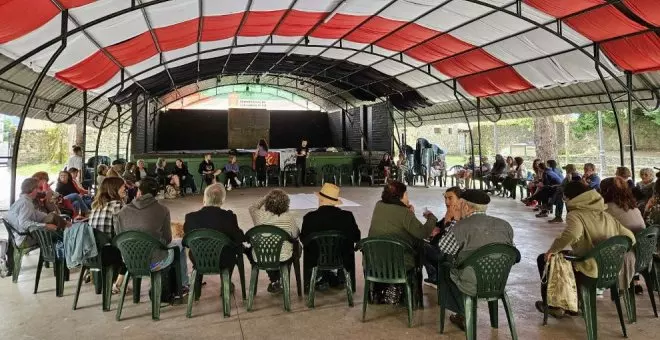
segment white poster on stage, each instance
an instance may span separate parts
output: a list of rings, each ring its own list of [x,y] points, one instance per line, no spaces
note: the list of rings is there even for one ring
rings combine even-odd
[[[286,165],[292,164],[296,164],[296,150],[294,149],[280,149],[276,151],[279,152],[280,168],[283,170]]]
[[[314,209],[318,208],[318,197],[314,194],[289,194],[290,202],[290,210],[305,210]],[[343,204],[338,207],[357,207],[361,206],[357,203],[344,198],[340,198]]]

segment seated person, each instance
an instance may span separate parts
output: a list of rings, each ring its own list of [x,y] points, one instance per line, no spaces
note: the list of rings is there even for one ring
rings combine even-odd
[[[125,180],[134,183],[138,182],[137,181],[136,172],[137,167],[135,163],[133,162],[128,162],[122,175],[120,176]]]
[[[645,219],[649,225],[660,225],[660,172],[656,174],[656,180],[654,186],[654,190],[652,198],[648,200],[645,210]]]
[[[427,186],[431,179],[438,177],[443,176],[445,171],[446,165],[444,160],[439,156],[430,164],[430,168],[428,172]]]
[[[215,230],[224,234],[237,245],[241,245],[246,240],[244,232],[239,227],[236,214],[229,210],[221,209],[226,197],[226,193],[223,186],[216,183],[208,186],[204,191],[203,206],[200,210],[186,214],[183,228],[185,235],[197,229],[208,229]],[[233,266],[237,261],[221,254],[221,264],[222,268],[228,268]],[[194,264],[194,258],[190,258]]]
[[[150,176],[145,165],[145,161],[141,159],[137,161],[137,168],[135,172],[136,179],[135,183],[138,184],[138,182],[142,179]]]
[[[499,183],[501,183],[506,176],[506,164],[504,159],[502,155],[496,154],[495,162],[489,172],[483,176],[483,180],[487,187],[486,192],[493,192],[499,189]]]
[[[540,163],[538,167],[541,172],[542,170],[542,185],[533,198],[540,203],[540,213],[535,216],[538,218],[547,218],[550,210],[551,210],[550,201],[553,197],[558,189],[561,185],[563,178],[550,168],[544,163]]]
[[[546,264],[550,257],[556,255],[570,245],[572,249],[572,254],[578,257],[587,254],[598,242],[609,239],[610,237],[622,235],[630,238],[634,245],[635,239],[633,233],[616,220],[613,216],[606,212],[606,206],[600,194],[582,182],[572,182],[566,185],[564,193],[568,210],[566,221],[567,226],[564,230],[554,241],[545,254],[540,254],[537,259],[537,263],[540,276],[543,277]],[[573,264],[576,281],[593,280],[598,276],[595,260],[589,259],[585,261]],[[538,310],[543,313],[547,292],[547,284],[542,281],[541,286],[542,301],[536,301],[535,305]],[[560,317],[564,315],[564,311],[554,307],[549,307],[550,316]]]
[[[174,187],[177,189],[183,189],[180,194],[185,195],[186,188],[190,187],[194,194],[196,191],[196,186],[194,180],[192,176],[189,172],[187,167],[181,159],[177,159],[175,162],[175,166],[171,174],[173,178],[178,178],[180,187]]]
[[[516,199],[517,191],[516,189],[519,184],[524,184],[526,179],[527,172],[523,164],[524,162],[523,157],[515,157],[508,170],[507,175],[503,182],[503,188],[507,190],[510,194],[510,197],[515,200]]]
[[[31,177],[38,181],[38,190],[37,197],[33,203],[35,204],[35,208],[46,213],[53,212],[60,215],[60,211],[57,205],[57,200],[55,192],[51,188],[49,182],[48,184],[49,178],[48,173],[41,171],[36,173]]]
[[[600,185],[601,179],[596,172],[595,164],[590,163],[585,163],[583,168],[584,174],[582,178],[582,182],[591,188],[591,189],[600,190]]]
[[[167,174],[165,168],[167,163],[164,158],[158,158],[156,167],[155,171],[157,182],[158,180],[159,185],[163,186],[172,185],[178,191],[180,187],[180,179],[177,175],[171,174]]]
[[[61,195],[65,199],[71,201],[75,210],[74,215],[80,215],[87,216],[91,206],[91,197],[84,195],[79,191],[74,183],[71,173],[66,171],[60,171],[58,178],[58,182],[56,188],[56,192]]]
[[[655,177],[653,170],[650,168],[642,168],[640,171],[640,175],[641,181],[636,184],[635,188],[633,188],[633,193],[638,203],[638,207],[642,213],[644,213],[647,202],[652,198],[653,194],[654,181]]]
[[[391,173],[391,169],[393,165],[393,162],[388,153],[385,153],[380,161],[378,165],[378,170],[383,173],[383,176],[386,180],[390,178]]]
[[[309,212],[304,216],[300,236],[303,243],[314,233],[326,231],[336,231],[344,235],[351,244],[350,248],[345,249],[344,261],[346,269],[350,270],[355,268],[354,244],[359,242],[361,234],[352,212],[344,210],[336,206],[342,204],[339,198],[340,188],[333,184],[325,183],[320,192],[317,193],[319,207],[317,210]],[[316,265],[318,256],[318,250],[315,244],[310,244],[305,247],[304,268],[308,269],[311,275],[311,268]],[[326,283],[332,286],[340,285],[344,283],[343,273],[339,273],[325,272],[319,278],[321,279],[315,284]],[[309,282],[307,277],[305,282]]]
[[[116,236],[115,223],[116,216],[124,205],[127,197],[126,187],[124,181],[118,177],[109,177],[104,180],[99,187],[92,205],[92,209],[89,218],[89,225],[94,229],[104,233],[111,239]],[[112,292],[116,294],[120,292],[120,288],[123,282],[126,272],[126,268],[119,251],[116,247],[107,245],[98,251],[102,252],[103,261],[114,266],[114,270],[118,271],[118,275],[112,288]]]
[[[407,270],[413,270],[418,264],[416,260],[423,246],[423,238],[427,237],[435,227],[437,219],[433,214],[427,211],[424,211],[425,223],[420,222],[414,214],[414,207],[410,204],[406,186],[402,183],[397,181],[391,181],[385,185],[381,198],[382,200],[376,203],[372,216],[368,237],[388,236],[404,242],[412,246],[413,252],[406,252],[404,255],[404,263]],[[375,299],[390,303],[397,303],[398,301],[383,299],[384,292],[389,289],[389,285],[375,285],[374,291]]]
[[[535,159],[532,164],[532,168],[533,176],[532,180],[528,184],[528,196],[523,202],[528,206],[534,206],[538,203],[533,198],[534,196],[542,185],[543,172],[538,166],[543,162],[539,159]]]
[[[564,177],[564,175],[562,169],[563,168],[560,168],[556,160],[552,160],[552,159],[546,162],[547,167],[558,175],[562,178]]]
[[[229,162],[224,166],[225,180],[224,184],[228,191],[232,190],[232,187],[239,187],[241,183],[238,179],[239,171],[239,167],[236,161],[236,155],[229,155]]]
[[[554,205],[555,209],[554,213],[555,217],[551,220],[548,221],[548,223],[563,223],[563,217],[562,219],[564,208],[563,193],[565,188],[568,183],[573,182],[581,181],[581,177],[576,168],[574,164],[568,164],[563,168],[566,172],[566,176],[563,180],[561,184],[556,190],[552,197],[547,204]]]
[[[221,173],[221,169],[216,169],[211,159],[211,155],[212,154],[208,153],[204,155],[204,159],[200,164],[198,170],[199,174],[201,175],[204,182],[208,185],[212,184],[216,182],[216,177]]]
[[[622,178],[627,184],[630,189],[632,189],[636,186],[632,179],[632,174],[631,170],[627,167],[617,167],[615,174],[615,176]]]
[[[108,170],[108,166],[104,164],[100,164],[97,166],[97,170],[96,185],[101,185],[101,184],[105,178]]]
[[[147,178],[141,180],[138,189],[137,197],[130,203],[124,206],[116,216],[115,221],[115,230],[118,234],[122,232],[131,230],[143,232],[152,236],[166,246],[176,246],[181,250],[180,257],[180,263],[174,264],[180,276],[184,291],[183,293],[187,292],[189,280],[187,269],[187,260],[186,253],[182,250],[181,239],[173,240],[172,235],[170,213],[169,209],[158,202],[155,198],[159,190],[159,185],[155,179]],[[151,259],[151,267],[152,271],[157,271],[171,264],[174,260],[174,251],[171,249],[167,250],[160,250],[153,253]]]
[[[294,239],[298,238],[300,231],[298,224],[293,214],[289,210],[290,199],[285,191],[278,189],[274,189],[261,199],[251,205],[248,209],[255,226],[264,225],[269,225],[277,227],[287,232]],[[280,271],[266,271],[269,277],[270,283],[268,287],[268,292],[273,293],[281,292]],[[286,262],[292,259],[293,253],[293,244],[289,242],[284,242],[281,250],[280,257],[280,262]],[[252,263],[253,260],[248,256]]]
[[[430,236],[431,238],[430,242],[424,244],[424,266],[429,277],[424,279],[424,283],[435,288],[437,283],[437,278],[438,264],[449,257],[453,257],[457,254],[459,250],[453,231],[455,224],[460,219],[459,204],[461,189],[458,187],[450,187],[444,194],[446,209],[445,217],[437,223]]]
[[[44,227],[50,230],[56,230],[68,225],[55,213],[47,214],[36,209],[33,202],[37,198],[38,192],[38,180],[31,178],[26,178],[21,185],[21,195],[11,206],[6,216],[6,220],[11,227],[16,231],[13,235],[15,246],[23,248],[37,245],[38,241],[29,235],[20,235],[28,233],[30,227],[37,226]]]
[[[125,169],[125,161],[118,159],[117,159],[112,162],[112,169],[114,169],[120,175],[124,173]]]
[[[507,221],[486,214],[490,198],[484,191],[469,189],[461,192],[458,210],[460,215],[460,219],[453,228],[454,235],[459,251],[455,258],[457,264],[466,259],[476,250],[483,246],[494,243],[513,245],[513,229]],[[476,278],[474,272],[470,267],[460,270],[453,268],[448,270],[442,265],[438,269],[438,281],[445,308],[457,313],[450,316],[450,321],[460,328],[465,329],[464,294],[472,296],[476,295]]]

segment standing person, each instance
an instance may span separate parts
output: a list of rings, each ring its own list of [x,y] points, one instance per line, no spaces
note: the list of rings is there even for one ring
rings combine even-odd
[[[339,199],[340,187],[330,183],[325,183],[320,191],[316,194],[318,199],[319,208],[306,214],[303,219],[300,238],[304,245],[308,239],[315,233],[329,231],[335,231],[345,236],[349,244],[344,244],[348,247],[342,251],[342,256],[344,264],[344,268],[348,270],[354,269],[355,265],[354,246],[360,240],[361,234],[352,212],[337,207],[343,202]],[[309,282],[308,272],[311,276],[311,269],[317,264],[319,252],[316,245],[312,243],[305,246],[304,268],[305,278],[304,282]],[[317,281],[316,285],[328,283],[331,286],[338,286],[344,283],[343,271],[335,273],[326,271],[320,276],[321,282]],[[306,292],[309,287],[305,287]]]
[[[83,171],[80,172],[78,178],[75,178],[82,184],[84,174],[84,168],[85,170],[84,164],[82,148],[79,146],[73,146],[72,150],[73,154],[68,160],[65,167],[67,171],[73,168],[82,169]]]
[[[382,158],[379,163],[378,166],[379,171],[382,171],[385,179],[385,183],[387,183],[387,181],[390,177],[391,173],[391,169],[393,164],[392,160],[390,157],[389,153],[384,153]]]
[[[268,153],[268,145],[265,139],[260,139],[257,146],[255,153],[256,158],[255,159],[255,170],[257,173],[257,186],[261,183],[265,186],[266,178],[266,157]]]
[[[206,153],[203,160],[200,164],[198,169],[198,173],[202,176],[202,180],[206,183],[207,186],[212,184],[216,182],[216,178],[221,172],[221,170],[215,168],[214,164],[211,160],[211,153]]]
[[[594,164],[590,163],[585,163],[583,168],[584,174],[582,178],[582,182],[587,185],[590,189],[600,190],[600,185],[601,179],[597,173],[596,174],[596,169]]]
[[[307,141],[304,137],[301,142],[301,146],[297,148],[296,153],[296,163],[298,170],[298,176],[299,180],[298,182],[298,186],[302,185],[306,185],[306,165],[307,159],[309,155],[309,149],[307,145]]]
[[[239,167],[236,161],[236,155],[229,155],[229,161],[224,167],[225,179],[224,184],[227,190],[230,191],[232,190],[232,187],[239,187],[241,183],[238,179],[239,171]]]

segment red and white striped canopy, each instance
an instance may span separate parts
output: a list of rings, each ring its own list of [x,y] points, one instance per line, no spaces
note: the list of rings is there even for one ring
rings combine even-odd
[[[277,53],[317,56],[370,67],[409,86],[431,102],[454,100],[452,89],[437,82],[456,80],[458,89],[467,97],[484,97],[536,88],[552,87],[599,79],[593,58],[595,42],[599,43],[601,63],[619,76],[623,71],[640,72],[660,70],[660,0],[525,0],[521,2],[505,0],[189,0],[172,0],[135,10],[69,36],[66,48],[49,71],[56,79],[81,89],[102,91],[119,83],[121,70],[138,81],[178,66],[230,54]],[[60,35],[61,9],[69,9],[69,30],[131,6],[132,0],[0,0],[0,53],[15,59]],[[56,44],[24,61],[26,65],[36,70],[42,69],[56,48]],[[134,0],[137,4],[150,2]]]

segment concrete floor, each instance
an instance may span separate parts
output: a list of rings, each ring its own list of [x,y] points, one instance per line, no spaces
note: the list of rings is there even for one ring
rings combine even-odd
[[[344,291],[333,290],[317,293],[315,309],[308,309],[303,300],[292,294],[292,312],[283,312],[281,296],[272,296],[266,292],[267,276],[262,272],[253,312],[247,313],[240,298],[233,300],[230,318],[222,318],[218,277],[208,277],[199,302],[195,303],[191,320],[185,317],[185,305],[168,306],[161,309],[161,321],[151,321],[148,294],[148,280],[144,280],[142,303],[136,305],[129,301],[125,305],[121,323],[114,320],[118,298],[113,296],[112,312],[101,312],[101,296],[93,294],[93,286],[89,284],[83,286],[77,311],[70,310],[79,272],[73,271],[69,282],[65,284],[64,297],[56,298],[54,294],[55,284],[51,271],[44,271],[38,294],[32,295],[38,253],[27,255],[18,284],[13,284],[9,278],[0,280],[0,339],[99,339],[110,338],[133,339],[300,339],[384,339],[389,338],[442,339],[464,339],[465,335],[447,320],[444,335],[438,333],[438,310],[435,290],[424,287],[425,309],[414,312],[414,328],[406,328],[406,309],[390,306],[368,305],[366,322],[361,322],[363,279],[358,274],[354,308],[348,308]],[[495,198],[491,204],[490,213],[509,221],[514,227],[516,245],[522,254],[522,261],[513,268],[507,288],[513,307],[519,339],[586,339],[584,320],[578,317],[567,317],[561,320],[551,319],[546,327],[542,326],[542,315],[535,310],[533,302],[539,298],[539,280],[535,260],[538,254],[545,251],[555,236],[561,232],[563,225],[550,225],[534,217],[533,213],[516,201]],[[361,207],[352,208],[364,236],[367,234],[373,206],[380,197],[381,188],[344,188],[342,196],[359,203]],[[627,326],[630,339],[660,339],[655,330],[660,323],[653,316],[648,295],[637,297],[638,323]],[[237,213],[241,227],[247,231],[252,225],[246,206],[267,191],[263,189],[233,190],[228,196],[226,207]],[[600,339],[618,339],[622,336],[614,305],[607,296],[597,300]],[[490,329],[486,303],[480,302],[478,312],[478,338],[483,339],[511,339],[504,312],[500,307],[499,329]],[[428,207],[439,216],[443,216],[442,189],[411,188],[410,197],[420,215],[423,207]],[[164,202],[171,210],[173,221],[182,221],[185,213],[201,207],[201,195]],[[312,192],[311,188],[290,190],[291,193]],[[361,254],[356,255],[358,273],[361,272]],[[233,282],[239,287],[238,274],[233,274]]]

